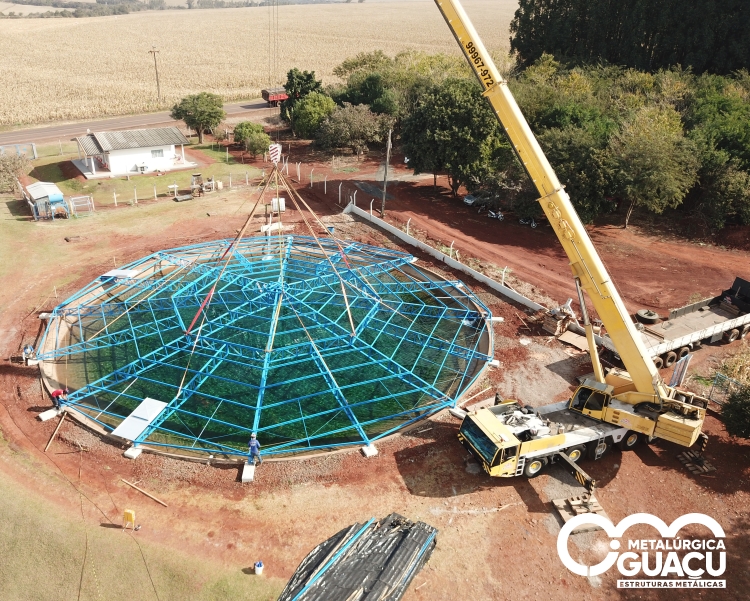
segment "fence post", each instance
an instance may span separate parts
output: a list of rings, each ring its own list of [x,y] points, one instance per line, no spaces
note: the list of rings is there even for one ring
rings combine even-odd
[[[90,195],[92,210],[95,211],[95,207],[93,195]]]
[[[154,200],[157,200],[157,194],[156,185],[153,186],[154,194]]]
[[[300,173],[301,162],[297,162],[296,164],[297,172],[297,178],[298,184],[301,180],[301,171]]]
[[[137,187],[134,187],[134,204],[137,205],[138,203],[137,191]]]
[[[353,196],[353,203],[356,208],[356,196],[357,190],[355,190]]]
[[[116,192],[113,192],[114,202],[115,207],[117,207],[117,196]]]
[[[342,181],[339,185],[338,194],[338,204],[340,207],[341,201],[341,191],[343,182]]]
[[[313,174],[314,168],[312,168],[310,172],[310,187],[313,188]]]
[[[373,204],[375,199],[374,198],[371,200],[370,209],[370,214],[372,217],[372,213],[373,209],[372,210]]]
[[[231,189],[232,185],[232,176],[230,172],[229,177],[229,189]]]
[[[411,217],[407,220],[406,227],[406,234],[409,235],[409,227],[411,219]]]

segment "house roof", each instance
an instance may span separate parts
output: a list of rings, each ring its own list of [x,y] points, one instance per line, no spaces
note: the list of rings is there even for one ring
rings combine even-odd
[[[94,155],[114,150],[156,147],[180,144],[190,144],[189,140],[175,127],[139,129],[134,130],[92,133],[75,138],[87,155]]]
[[[34,201],[47,197],[51,199],[62,198],[63,195],[59,188],[53,183],[43,182],[36,182],[25,187],[28,193]]]

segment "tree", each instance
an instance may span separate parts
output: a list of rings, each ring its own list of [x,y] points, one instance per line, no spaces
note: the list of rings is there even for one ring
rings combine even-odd
[[[744,386],[730,394],[726,402],[722,407],[721,412],[727,431],[731,435],[746,438],[750,438],[750,386]]]
[[[511,25],[511,50],[518,54],[522,66],[530,65],[546,52],[563,61],[579,64],[607,63],[627,66],[646,71],[652,71],[677,65],[692,68],[694,72],[730,73],[747,67],[750,62],[750,42],[745,34],[750,24],[750,15],[745,0],[689,0],[662,2],[651,2],[640,0],[521,0]]]
[[[199,143],[203,144],[203,136],[206,129],[214,129],[226,117],[221,96],[206,92],[184,97],[179,103],[174,105],[171,112],[171,118],[184,121],[187,127],[195,131],[199,137]]]
[[[25,154],[19,155],[11,154],[0,155],[0,192],[12,192],[18,188],[17,182],[19,178],[26,174],[30,166],[30,162]]]
[[[285,88],[288,99],[283,101],[281,105],[281,115],[284,120],[292,122],[294,115],[295,105],[302,99],[310,93],[322,91],[322,80],[315,80],[315,71],[301,71],[297,68],[293,68],[287,74],[287,79]]]
[[[435,87],[424,96],[412,114],[404,120],[402,135],[403,149],[415,173],[431,172],[436,179],[437,173],[448,172],[452,193],[456,195],[460,186],[480,181],[493,170],[493,161],[502,145],[499,127],[495,116],[482,97],[480,86],[472,80],[450,79]]]
[[[600,214],[611,211],[615,208],[614,201],[604,193],[609,183],[610,175],[605,152],[606,140],[604,144],[587,128],[569,126],[562,128],[545,129],[539,136],[539,142],[553,167],[561,183],[564,184],[578,215],[584,223],[589,223]]]
[[[234,139],[235,143],[243,145],[245,150],[252,153],[254,157],[267,151],[272,139],[265,131],[261,124],[250,122],[240,122],[234,129]]]
[[[684,137],[680,116],[674,109],[655,106],[640,108],[610,140],[608,152],[613,174],[615,189],[630,202],[623,225],[627,228],[634,206],[643,206],[658,215],[668,208],[676,208],[696,181],[698,163],[694,144]]]
[[[325,148],[335,148],[348,147],[358,155],[368,150],[368,144],[382,141],[384,132],[389,122],[376,115],[365,105],[352,105],[347,103],[342,107],[338,107],[321,123],[317,136],[318,142]]]
[[[312,92],[299,101],[295,108],[293,129],[295,134],[303,138],[312,139],[315,135],[321,124],[336,108],[336,104],[333,99],[326,95],[318,92]]]

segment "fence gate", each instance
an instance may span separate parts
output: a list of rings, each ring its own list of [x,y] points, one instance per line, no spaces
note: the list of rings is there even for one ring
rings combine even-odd
[[[77,217],[81,213],[90,213],[94,211],[94,204],[93,197],[89,195],[89,196],[70,197],[69,202],[72,213]]]
[[[720,406],[724,404],[729,396],[734,392],[742,388],[742,384],[738,381],[728,377],[720,373],[717,373],[714,380],[709,396],[710,400]]]

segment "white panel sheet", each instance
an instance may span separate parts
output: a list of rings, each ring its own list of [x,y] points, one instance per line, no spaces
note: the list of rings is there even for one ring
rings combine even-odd
[[[119,424],[111,434],[128,440],[135,441],[142,433],[162,412],[167,405],[167,403],[146,397],[132,413]]]

